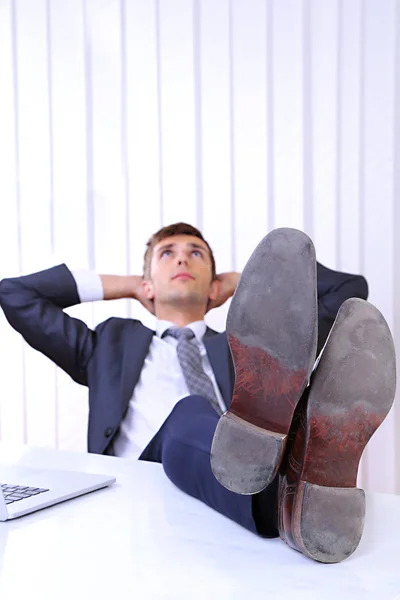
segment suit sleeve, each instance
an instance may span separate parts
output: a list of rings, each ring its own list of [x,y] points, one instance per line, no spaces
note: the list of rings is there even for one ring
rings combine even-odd
[[[348,299],[354,297],[366,300],[368,296],[368,285],[366,280],[363,276],[337,272],[317,263],[318,314],[318,354],[325,343],[338,312],[343,302]]]
[[[9,323],[16,331],[20,333],[28,344],[45,355],[72,377],[74,381],[83,385],[87,385],[87,366],[93,354],[96,343],[96,334],[83,322],[66,314],[65,309],[81,302],[76,280],[66,265],[60,265],[37,273],[15,278],[3,279],[0,283],[0,305]]]

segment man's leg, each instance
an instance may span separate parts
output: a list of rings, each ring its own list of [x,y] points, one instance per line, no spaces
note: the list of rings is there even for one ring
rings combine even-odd
[[[172,482],[184,492],[200,500],[215,510],[253,532],[266,537],[277,537],[277,491],[278,485],[277,477],[262,493],[251,496],[238,494],[227,489],[218,482],[212,473],[210,461],[211,445],[219,417],[206,399],[200,396],[190,396],[179,401],[157,434],[141,456],[141,460],[149,460],[162,463],[165,473]]]
[[[284,453],[291,422],[296,406],[306,386],[314,364],[317,344],[317,310],[315,250],[310,239],[301,232],[288,229],[279,229],[266,236],[254,251],[243,272],[229,311],[227,323],[227,334],[235,368],[235,384],[231,406],[220,419],[201,398],[191,402],[184,400],[178,404],[156,436],[142,454],[141,459],[162,462],[167,474],[177,486],[249,529],[267,535],[275,535],[276,491],[278,484],[278,472]],[[190,451],[185,449],[187,439],[190,443]]]

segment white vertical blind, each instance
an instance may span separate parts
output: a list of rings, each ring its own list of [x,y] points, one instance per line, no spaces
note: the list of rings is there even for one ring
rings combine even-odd
[[[14,12],[10,3],[0,5],[0,77],[2,93],[0,95],[0,160],[1,167],[0,188],[0,272],[6,274],[22,272],[22,265],[20,248],[21,242],[20,219],[20,191],[18,161],[18,126],[16,101],[17,95],[15,66],[16,62],[15,33],[14,25],[15,21]],[[0,313],[0,361],[1,393],[0,434],[3,440],[12,437],[18,443],[23,442],[26,436],[26,418],[24,374],[24,348],[21,340],[18,336],[10,334],[10,329],[1,310]]]
[[[53,240],[53,155],[51,80],[49,69],[49,37],[48,14],[45,0],[33,3],[28,0],[22,0],[14,4],[13,32],[15,52],[14,77],[16,92],[15,102],[18,122],[18,150],[19,216],[20,256],[22,272],[30,272],[47,263],[54,249]],[[56,416],[57,402],[56,367],[32,349],[24,346],[24,402],[26,435],[32,444],[56,445]],[[32,27],[33,22],[41,26]]]
[[[71,268],[90,267],[100,272],[141,273],[146,239],[161,226],[182,219],[200,227],[214,249],[218,270],[242,269],[257,240],[274,227],[291,226],[306,230],[315,241],[319,260],[328,266],[350,272],[362,272],[370,282],[370,299],[383,311],[400,345],[400,208],[400,4],[398,0],[284,0],[16,0],[0,0],[0,278],[30,272],[64,260]],[[86,446],[87,392],[22,342],[0,314],[0,439],[83,451]],[[396,406],[365,452],[360,480],[367,490],[400,492],[400,413]],[[128,300],[75,307],[69,311],[92,325],[112,315],[141,317],[147,325],[154,321],[141,306]],[[210,326],[223,330],[228,305],[207,315]]]
[[[304,200],[305,172],[304,168],[306,157],[305,148],[305,139],[310,143],[310,134],[305,117],[305,89],[307,72],[305,66],[309,67],[306,46],[309,41],[305,36],[305,16],[308,6],[308,2],[303,3],[296,0],[288,0],[284,2],[273,2],[271,11],[272,27],[272,71],[271,92],[273,99],[273,110],[272,115],[274,131],[273,139],[274,189],[274,227],[287,226],[304,229]]]
[[[385,2],[383,12],[374,0],[366,0],[364,7],[364,74],[362,82],[363,105],[362,126],[363,131],[362,168],[362,216],[360,224],[362,235],[361,265],[371,286],[370,300],[381,309],[389,323],[393,327],[394,305],[393,301],[394,289],[394,261],[399,260],[400,256],[395,256],[393,220],[395,199],[394,192],[394,157],[395,139],[394,134],[395,84],[396,22],[395,2]],[[396,430],[395,413],[393,411],[367,449],[364,472],[367,482],[373,481],[377,487],[384,488],[390,476],[395,470],[395,448]],[[385,460],[379,462],[374,458],[385,450]]]
[[[57,256],[66,258],[73,264],[87,268],[91,267],[91,236],[88,232],[89,216],[87,199],[90,189],[88,173],[89,159],[87,155],[88,135],[86,102],[87,96],[85,77],[85,43],[81,0],[72,0],[68,7],[63,0],[53,0],[48,6],[49,12],[47,18],[49,38],[49,74],[51,102],[53,188],[52,195],[54,260],[49,256],[46,263],[54,262]],[[82,448],[85,442],[87,425],[87,389],[77,385],[61,370],[57,368],[56,407],[56,445],[61,448]],[[82,319],[92,326],[93,308],[89,304],[70,309],[69,313]],[[32,384],[38,394],[41,389],[41,385]],[[48,419],[44,412],[40,418]]]

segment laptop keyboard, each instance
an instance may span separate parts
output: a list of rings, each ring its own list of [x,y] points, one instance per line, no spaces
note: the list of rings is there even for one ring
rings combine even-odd
[[[15,485],[7,484],[1,484],[2,491],[5,499],[5,504],[10,504],[18,501],[24,499],[49,491],[50,490],[46,489],[31,487]]]

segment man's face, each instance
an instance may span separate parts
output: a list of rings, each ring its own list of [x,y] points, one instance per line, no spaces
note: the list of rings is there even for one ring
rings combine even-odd
[[[212,264],[209,250],[206,244],[200,239],[194,236],[182,234],[165,238],[154,247],[152,257],[150,271],[150,280],[146,282],[148,293],[148,297],[154,300],[155,304],[165,304],[178,306],[202,306],[206,308],[209,298],[215,294],[215,285],[212,281]]]

